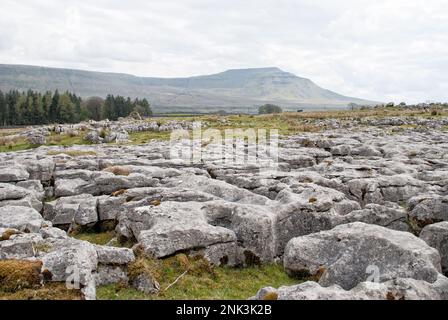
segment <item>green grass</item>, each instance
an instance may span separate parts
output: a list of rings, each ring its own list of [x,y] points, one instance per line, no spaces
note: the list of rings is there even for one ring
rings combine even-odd
[[[13,152],[31,149],[35,148],[35,146],[33,146],[24,140],[25,139],[22,140],[22,139],[17,142],[11,145],[0,145],[0,152]]]
[[[300,282],[296,279],[290,278],[284,271],[282,266],[277,264],[269,264],[244,268],[238,268],[222,267],[212,268],[202,258],[189,258],[185,255],[181,254],[177,256],[162,260],[147,258],[138,258],[137,262],[131,269],[130,274],[136,270],[151,274],[160,283],[161,291],[158,295],[147,295],[128,286],[119,284],[97,287],[97,298],[101,300],[151,300],[160,299],[173,300],[180,299],[213,300],[217,299],[230,300],[244,300],[254,295],[263,287],[269,286],[278,287],[285,285],[292,285]],[[77,239],[100,245],[105,245],[115,238],[115,231],[96,233],[94,230],[72,235]],[[186,271],[190,271],[173,286],[166,291],[164,290]],[[119,247],[130,247],[130,243],[122,244],[116,242],[112,245]]]
[[[14,292],[7,292],[0,290],[0,300],[65,300],[81,300],[81,295],[79,290],[71,290],[67,289],[65,283],[46,283],[45,285],[38,288],[25,289]]]
[[[267,264],[262,266],[258,266],[243,268],[232,268],[228,267],[206,268],[203,264],[199,264],[192,267],[182,262],[185,258],[184,254],[158,262],[160,267],[154,273],[158,275],[156,279],[160,282],[161,290],[159,294],[149,295],[145,294],[127,286],[121,285],[115,285],[101,286],[97,288],[97,298],[100,300],[155,300],[159,299],[168,300],[245,300],[250,297],[255,295],[259,289],[268,286],[279,287],[285,285],[292,285],[300,283],[300,281],[289,277],[284,271],[282,266],[277,264]],[[165,291],[165,289],[188,269],[191,270],[174,285]],[[154,268],[154,262],[151,262],[150,268]],[[192,258],[187,264],[192,264]],[[183,256],[183,259],[178,259]]]
[[[61,146],[70,147],[76,145],[87,145],[91,144],[83,139],[84,134],[81,134],[77,136],[73,136],[62,134],[63,135],[51,133],[51,135],[47,141],[47,146]]]
[[[223,130],[236,128],[245,129],[278,129],[280,135],[290,135],[305,132],[318,132],[327,129],[314,123],[319,120],[330,119],[335,119],[348,121],[367,117],[378,118],[383,118],[399,116],[418,117],[432,119],[446,117],[448,113],[447,109],[440,109],[437,115],[432,115],[431,111],[415,109],[401,109],[396,107],[394,108],[385,108],[351,111],[347,110],[318,112],[287,113],[268,115],[230,115],[226,116],[210,115],[195,115],[194,117],[178,114],[178,117],[155,118],[148,119],[145,121],[155,121],[162,124],[174,120],[183,121],[201,121],[208,124],[208,128],[217,129],[221,131],[223,136]],[[53,133],[47,140],[47,146],[61,146],[70,147],[76,145],[88,145],[88,142],[83,140],[83,132],[78,136],[61,135]],[[170,139],[171,132],[149,132],[139,132],[130,134],[131,145],[145,144],[153,140],[157,140],[166,141]],[[31,149],[37,147],[31,145],[22,138],[11,145],[0,145],[0,152],[10,152]],[[0,131],[0,137],[7,133],[20,132],[7,129]],[[414,125],[404,126],[401,129],[414,129]]]
[[[87,232],[75,234],[71,235],[76,239],[86,241],[95,244],[100,245],[104,245],[110,242],[115,236],[115,232],[113,231],[109,231],[107,232],[96,233],[94,232]]]
[[[149,143],[152,140],[156,140],[165,141],[170,139],[171,132],[159,132],[148,131],[144,132],[140,132],[132,133],[129,134],[131,142],[132,145],[136,145]]]
[[[48,138],[47,136],[47,142],[44,146],[59,146],[70,147],[76,145],[89,145],[90,143],[83,140],[83,135],[73,137],[68,135],[61,135],[52,133]],[[35,146],[28,143],[25,138],[20,138],[12,144],[10,146],[6,145],[0,145],[0,152],[12,152],[33,149],[40,146]]]
[[[93,228],[88,230],[80,231],[82,232],[76,231],[73,232],[69,235],[76,239],[89,242],[93,244],[101,245],[105,245],[109,243],[114,247],[121,247],[130,248],[135,244],[130,241],[127,241],[123,243],[119,242],[116,238],[116,234],[114,230],[110,230],[110,226],[108,231],[98,231]]]

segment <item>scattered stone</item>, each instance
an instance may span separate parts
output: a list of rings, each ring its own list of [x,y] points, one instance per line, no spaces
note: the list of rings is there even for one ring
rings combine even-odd
[[[131,285],[136,289],[147,294],[155,294],[159,292],[160,288],[160,287],[159,283],[155,280],[143,274],[141,274],[131,281]]]
[[[29,135],[27,138],[28,143],[34,146],[40,146],[46,144],[46,136],[42,134],[31,134],[33,135]]]

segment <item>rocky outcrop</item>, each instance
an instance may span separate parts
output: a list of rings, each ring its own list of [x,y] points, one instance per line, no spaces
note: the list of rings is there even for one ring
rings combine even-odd
[[[443,221],[448,221],[448,196],[443,196],[435,194],[425,194],[414,197],[409,200],[409,216],[421,229],[427,225]]]
[[[117,122],[103,121],[72,125],[49,126],[32,132],[46,135],[69,134],[89,137],[92,145],[67,147],[45,146],[26,151],[0,153],[0,259],[44,259],[46,267],[54,269],[54,281],[62,281],[68,262],[81,269],[81,287],[87,297],[94,297],[94,286],[128,281],[145,292],[158,291],[157,284],[149,278],[130,278],[126,267],[135,259],[131,250],[99,247],[70,238],[68,231],[85,229],[115,231],[116,240],[131,243],[135,250],[163,259],[181,253],[204,257],[213,265],[247,266],[284,260],[287,272],[317,279],[319,284],[278,291],[279,297],[304,298],[319,297],[383,299],[385,292],[403,298],[443,297],[435,286],[446,266],[445,229],[439,222],[447,221],[448,163],[446,155],[448,134],[437,129],[447,122],[443,119],[409,119],[401,117],[390,120],[374,119],[317,119],[312,124],[325,130],[280,138],[279,149],[267,152],[268,160],[278,159],[278,166],[273,170],[260,164],[223,160],[242,157],[258,148],[236,140],[243,148],[237,151],[231,142],[223,147],[224,154],[215,153],[223,146],[208,141],[195,141],[192,145],[202,147],[202,161],[192,162],[171,157],[171,144],[166,141],[150,141],[141,145],[111,144],[125,142],[130,133],[148,131],[167,132],[177,129],[193,129],[193,122],[173,120],[162,123],[124,119]],[[380,279],[376,287],[366,281],[369,276]],[[400,128],[402,124],[416,126],[420,129]],[[414,235],[421,233],[421,240]]]
[[[191,250],[204,249],[219,244],[226,244],[233,245],[234,249],[233,256],[227,258],[234,261],[236,254],[236,234],[227,228],[217,227],[208,224],[201,208],[203,204],[192,202],[188,202],[180,204],[173,202],[166,202],[158,206],[152,206],[139,208],[129,215],[129,222],[128,226],[146,253],[159,258],[167,257],[176,253]],[[227,253],[223,251],[223,255]]]
[[[6,219],[0,211],[0,260],[25,260],[41,261],[43,281],[48,282],[64,282],[67,288],[81,290],[85,299],[96,299],[96,286],[102,285],[128,282],[128,265],[135,260],[135,255],[131,249],[100,246],[71,238],[62,230],[52,227],[50,222],[44,221],[40,214],[30,208],[16,207],[5,207],[0,210],[7,210],[15,215],[15,220],[10,217]],[[16,212],[19,208],[22,212]]]
[[[379,282],[384,282],[396,278],[409,278],[426,281],[432,283],[436,281],[441,269],[441,259],[438,251],[430,247],[422,240],[407,232],[402,232],[389,229],[383,227],[356,222],[351,224],[341,225],[331,230],[292,239],[288,244],[285,251],[284,264],[286,271],[293,275],[307,275],[316,277],[321,285],[328,286],[336,284],[347,290],[351,289],[368,278],[372,272]]]
[[[422,231],[419,237],[426,242],[430,246],[438,250],[439,254],[440,254],[441,258],[442,269],[445,274],[448,273],[448,222],[444,221],[446,222],[442,222],[426,226]]]

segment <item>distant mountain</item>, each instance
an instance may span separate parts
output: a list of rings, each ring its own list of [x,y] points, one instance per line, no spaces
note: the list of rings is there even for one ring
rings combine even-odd
[[[281,106],[286,110],[338,108],[344,108],[351,102],[359,104],[375,104],[375,102],[344,96],[320,87],[308,79],[302,78],[276,68],[236,69],[212,75],[200,76],[185,78],[161,78],[139,77],[127,74],[107,73],[76,70],[16,65],[0,65],[0,90],[6,91],[11,89],[44,91],[49,90],[71,91],[83,97],[98,96],[104,97],[109,94],[143,98],[147,98],[156,112],[206,112],[220,110],[224,110],[228,112],[256,112],[257,106],[267,103],[273,103]]]

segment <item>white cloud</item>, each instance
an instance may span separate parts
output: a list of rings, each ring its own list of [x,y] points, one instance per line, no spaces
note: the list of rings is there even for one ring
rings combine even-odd
[[[320,85],[343,94],[384,101],[402,101],[448,100],[448,29],[446,25],[448,14],[443,0],[379,0],[375,1],[359,0],[342,1],[330,0],[297,0],[221,1],[199,0],[155,1],[135,0],[131,1],[105,0],[80,1],[66,0],[21,1],[3,0],[0,24],[0,63],[17,63],[129,73],[140,75],[172,77],[214,73],[232,68],[275,66],[313,80]]]

